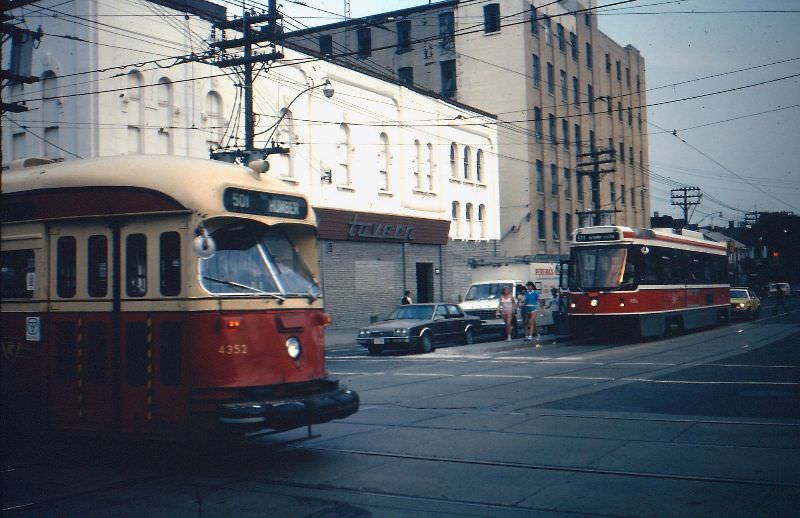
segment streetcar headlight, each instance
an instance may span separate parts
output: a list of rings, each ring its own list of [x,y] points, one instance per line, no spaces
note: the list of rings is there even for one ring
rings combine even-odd
[[[286,340],[285,344],[288,354],[292,359],[297,360],[300,356],[302,351],[301,344],[298,338],[293,335]]]
[[[598,299],[591,299],[590,304],[590,306],[594,307],[598,306]]]
[[[570,308],[575,308],[576,306],[576,304],[577,303],[573,302],[570,304]]]

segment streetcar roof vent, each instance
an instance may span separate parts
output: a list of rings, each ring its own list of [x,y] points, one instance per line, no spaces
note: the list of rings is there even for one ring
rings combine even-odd
[[[685,229],[681,229],[681,235],[701,240],[705,240],[705,237],[703,233],[696,231]]]
[[[32,167],[46,165],[63,161],[63,158],[55,159],[44,157],[27,157],[25,158],[15,159],[10,164],[9,170],[17,170]]]

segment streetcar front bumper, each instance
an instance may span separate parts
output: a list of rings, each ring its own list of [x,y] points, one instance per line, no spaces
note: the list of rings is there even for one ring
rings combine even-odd
[[[217,411],[219,425],[247,432],[262,429],[283,431],[315,424],[321,424],[336,419],[342,419],[356,412],[359,407],[359,395],[354,391],[339,387],[337,382],[329,381],[335,388],[323,392],[291,397],[256,399],[219,404]]]

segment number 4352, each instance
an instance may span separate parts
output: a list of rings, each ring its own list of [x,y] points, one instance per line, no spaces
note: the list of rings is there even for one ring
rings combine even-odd
[[[227,345],[219,346],[218,353],[221,354],[225,354],[229,355],[234,354],[247,354],[247,350],[248,346],[245,344],[231,344]]]

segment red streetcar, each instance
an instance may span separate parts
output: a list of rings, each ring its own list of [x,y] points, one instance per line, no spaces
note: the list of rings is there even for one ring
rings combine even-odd
[[[131,156],[51,163],[31,158],[3,172],[2,216],[2,417],[4,426],[58,430],[104,431],[180,437],[232,431],[237,434],[268,430],[286,430],[346,417],[358,410],[358,395],[326,377],[323,329],[330,321],[320,297],[315,219],[306,199],[278,180],[242,167],[207,160],[160,156]]]
[[[702,233],[686,230],[658,229],[638,229],[615,226],[577,228],[571,246],[569,269],[569,328],[578,336],[590,337],[609,334],[624,337],[651,337],[710,326],[730,320],[729,283],[727,273],[727,252],[725,244],[709,240]]]

